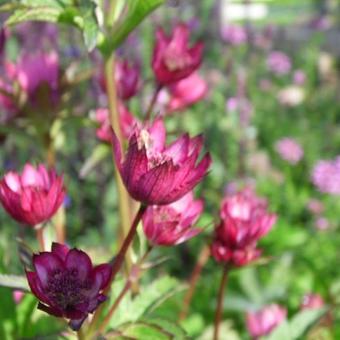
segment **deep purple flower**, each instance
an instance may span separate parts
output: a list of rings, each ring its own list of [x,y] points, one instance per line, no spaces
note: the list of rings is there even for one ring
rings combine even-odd
[[[138,130],[130,137],[127,153],[124,160],[122,157],[122,153],[120,144],[114,132],[112,134],[112,140],[114,155],[115,159],[124,183],[128,191],[133,198],[148,205],[160,205],[169,204],[179,199],[194,188],[203,178],[206,174],[211,162],[209,153],[206,153],[202,160],[197,163],[203,144],[203,140],[202,136],[198,136],[191,138],[186,134],[181,137],[168,146],[165,145],[166,133],[164,124],[162,120],[156,120],[151,127]]]
[[[43,252],[33,255],[33,264],[35,272],[26,272],[28,282],[32,292],[40,301],[37,308],[55,317],[63,317],[70,320],[69,326],[74,330],[78,330],[89,313],[93,313],[100,303],[102,303],[107,297],[100,293],[108,285],[111,274],[111,266],[108,264],[102,264],[94,267],[88,255],[84,252],[75,248],[70,249],[65,245],[53,243],[51,252]]]
[[[156,206],[149,206],[143,216],[143,227],[145,235],[152,244],[166,246],[176,245],[186,241],[201,232],[201,229],[191,227],[196,222],[203,210],[203,200],[194,200],[193,193],[190,192],[178,200],[168,205]]]
[[[56,212],[63,202],[65,194],[62,177],[57,175],[54,170],[48,171],[44,165],[40,165],[35,169],[31,164],[27,163],[25,166],[21,175],[12,171],[8,172],[0,181],[0,201],[7,212],[16,220],[21,223],[34,226],[50,219]]]
[[[197,69],[201,63],[203,44],[199,42],[192,47],[190,49],[188,45],[189,35],[189,28],[184,24],[178,24],[174,29],[172,36],[169,37],[165,35],[164,31],[160,28],[156,31],[156,42],[153,54],[152,67],[159,84],[166,85],[176,82],[187,77]]]
[[[248,312],[246,316],[246,322],[248,331],[253,339],[258,339],[261,337],[269,334],[279,325],[286,319],[287,312],[286,308],[280,306],[276,304],[272,304],[267,306],[256,312]]]
[[[261,255],[261,250],[257,248],[257,241],[268,233],[271,229],[276,220],[276,215],[268,213],[266,201],[264,199],[257,197],[253,191],[249,189],[244,190],[232,196],[228,196],[223,200],[220,213],[221,217],[221,223],[216,227],[214,238],[211,249],[213,257],[219,262],[229,263],[237,267],[246,265],[256,259]]]

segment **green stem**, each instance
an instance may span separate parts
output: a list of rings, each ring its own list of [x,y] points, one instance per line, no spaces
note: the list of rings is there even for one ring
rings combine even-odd
[[[213,340],[218,340],[219,338],[219,328],[222,317],[223,306],[224,296],[225,287],[226,285],[228,276],[229,268],[228,266],[225,266],[223,270],[219,291],[217,299],[217,306],[216,310],[215,317],[214,331]]]
[[[105,74],[107,90],[108,101],[110,114],[110,119],[111,125],[114,130],[119,141],[123,145],[124,143],[123,136],[121,131],[119,117],[117,101],[115,75],[115,58],[113,54],[111,57],[106,60],[105,67]],[[114,171],[115,179],[117,187],[119,202],[120,234],[121,243],[128,233],[131,223],[130,204],[128,192],[127,192],[123,183],[117,166],[115,166]],[[126,255],[126,267],[128,273],[131,269],[132,263],[132,255],[129,250]]]
[[[44,229],[42,225],[39,225],[35,227],[36,233],[36,237],[39,245],[40,251],[45,251],[45,247],[44,236],[43,231],[44,233]]]
[[[156,103],[158,96],[160,92],[163,87],[161,84],[157,84],[156,88],[151,100],[147,111],[145,117],[145,121],[148,122],[151,118],[152,111]]]

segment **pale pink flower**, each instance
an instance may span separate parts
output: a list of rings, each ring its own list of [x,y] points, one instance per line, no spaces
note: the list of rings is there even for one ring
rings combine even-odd
[[[300,86],[304,84],[306,80],[306,74],[301,70],[296,70],[293,75],[293,80],[294,84],[299,85],[300,85]]]
[[[300,308],[302,310],[309,310],[322,308],[325,304],[325,303],[321,295],[317,294],[310,293],[305,295],[304,295],[303,299],[301,303]]]
[[[315,221],[315,227],[319,230],[321,231],[329,229],[330,225],[330,224],[328,219],[322,216],[319,216]]]
[[[247,33],[244,27],[243,26],[235,25],[228,25],[224,27],[223,27],[221,31],[221,33],[222,39],[229,43],[229,44],[237,46],[243,44],[247,42]]]
[[[292,138],[287,137],[281,139],[275,144],[275,148],[276,150],[279,154],[282,159],[288,162],[293,165],[297,164],[302,158],[304,154],[304,152],[301,146],[296,140]]]
[[[314,199],[310,199],[307,204],[307,208],[312,214],[317,215],[321,214],[324,210],[324,206],[323,204],[320,200]]]
[[[274,51],[269,54],[269,55],[267,59],[267,66],[270,71],[277,75],[284,75],[290,72],[291,68],[291,63],[290,59],[287,55],[282,52],[278,51]]]
[[[317,187],[320,192],[327,193],[335,195],[340,195],[340,155],[336,159],[332,160],[321,160],[317,162],[313,169],[312,174],[312,180],[313,184]]]
[[[276,304],[272,304],[266,306],[260,310],[256,312],[248,312],[246,316],[246,322],[248,331],[253,339],[258,339],[261,337],[269,334],[286,319],[287,312],[286,308],[280,306]]]

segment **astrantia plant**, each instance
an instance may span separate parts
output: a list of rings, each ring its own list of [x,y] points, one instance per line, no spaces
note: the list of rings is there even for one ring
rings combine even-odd
[[[289,334],[291,340],[324,336],[338,338],[339,273],[335,261],[340,242],[336,223],[340,208],[334,198],[340,191],[339,160],[331,146],[338,145],[337,114],[338,72],[325,54],[316,61],[319,39],[311,40],[306,51],[281,45],[281,30],[266,24],[252,25],[252,19],[224,22],[225,1],[118,0],[93,1],[49,0],[16,0],[1,4],[0,57],[0,209],[1,232],[0,237],[0,339],[66,338],[83,340],[108,339],[164,340],[169,339],[259,339],[282,340],[282,334]],[[327,137],[314,131],[319,125],[327,131]]]

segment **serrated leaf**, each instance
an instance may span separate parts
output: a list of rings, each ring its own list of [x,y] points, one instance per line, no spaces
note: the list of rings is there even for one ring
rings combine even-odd
[[[102,52],[108,55],[117,48],[136,27],[154,10],[165,2],[165,0],[129,0],[127,5],[127,13],[124,18],[117,23],[114,27],[112,34],[109,38],[109,40],[104,41],[101,47]]]
[[[310,310],[306,310],[301,312],[294,316],[290,323],[291,334],[293,339],[298,339],[306,333],[309,329],[312,326],[325,314],[326,310],[325,308],[319,308],[321,309]]]
[[[27,280],[24,276],[12,275],[4,274],[0,274],[0,286],[5,287],[27,291],[29,291]]]
[[[29,21],[42,21],[57,22],[59,16],[63,11],[57,8],[47,7],[41,7],[36,7],[25,9],[19,9],[14,12],[14,14],[9,17],[5,23],[8,26],[17,24],[22,22]]]

